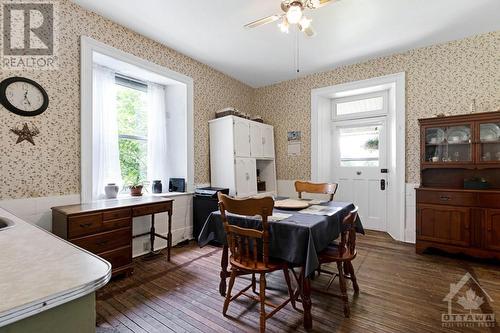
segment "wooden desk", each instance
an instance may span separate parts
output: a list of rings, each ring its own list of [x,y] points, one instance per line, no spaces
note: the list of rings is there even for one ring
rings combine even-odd
[[[101,257],[112,263],[112,276],[124,273],[128,275],[133,272],[132,257],[132,238],[149,235],[151,244],[150,255],[154,253],[154,240],[156,236],[167,240],[167,258],[169,262],[172,243],[171,224],[173,199],[157,197],[139,197],[126,199],[106,200],[80,204],[52,207],[52,232],[58,236]],[[149,232],[132,236],[132,217],[151,215],[152,219],[151,227]],[[168,212],[168,232],[167,237],[157,234],[154,225],[154,214]]]

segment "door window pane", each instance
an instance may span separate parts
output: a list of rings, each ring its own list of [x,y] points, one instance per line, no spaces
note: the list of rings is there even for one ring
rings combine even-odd
[[[347,167],[379,167],[379,147],[380,125],[373,125],[371,126],[352,127],[344,128],[339,128],[340,163],[340,166]]]
[[[346,102],[336,102],[336,115],[339,116],[358,113],[375,111],[383,109],[383,99],[382,95],[377,97],[367,98]]]
[[[488,162],[493,161],[500,162],[500,123],[495,123],[486,123],[480,124],[480,139],[481,143],[480,148],[480,155],[481,161]]]

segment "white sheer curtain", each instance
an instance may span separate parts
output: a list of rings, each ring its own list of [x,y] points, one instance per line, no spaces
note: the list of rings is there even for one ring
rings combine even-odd
[[[147,175],[149,180],[161,180],[164,193],[168,188],[169,173],[168,162],[167,137],[167,124],[168,114],[166,108],[166,101],[165,86],[149,82],[148,85],[148,162]]]
[[[105,185],[109,183],[115,183],[121,187],[122,183],[119,155],[118,134],[118,125],[116,103],[116,95],[115,72],[102,66],[94,65],[93,70],[93,113],[92,117],[93,125],[93,173],[92,200],[102,199],[105,195],[104,190]]]

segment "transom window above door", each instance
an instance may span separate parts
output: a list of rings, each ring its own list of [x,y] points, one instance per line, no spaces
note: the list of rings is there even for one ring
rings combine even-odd
[[[388,95],[386,89],[375,93],[359,94],[351,96],[336,98],[332,100],[332,120],[338,120],[360,118],[382,115],[387,113],[387,99]]]

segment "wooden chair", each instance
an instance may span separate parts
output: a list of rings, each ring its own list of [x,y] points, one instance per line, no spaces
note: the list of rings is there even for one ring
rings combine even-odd
[[[341,234],[340,242],[337,244],[332,244],[319,254],[320,265],[336,262],[337,265],[338,273],[331,272],[320,268],[320,271],[324,273],[331,274],[332,276],[326,288],[327,289],[330,287],[336,277],[339,276],[339,284],[341,296],[329,293],[327,294],[334,296],[339,297],[343,300],[344,306],[344,313],[345,317],[349,317],[350,313],[346,284],[346,278],[352,281],[354,292],[359,293],[359,288],[352,263],[352,260],[357,256],[356,247],[356,235],[355,224],[358,213],[358,208],[356,207],[344,218],[342,223],[343,227]]]
[[[300,181],[295,181],[295,188],[298,195],[299,199],[302,199],[302,193],[327,194],[331,195],[329,201],[333,201],[333,199],[339,185],[335,183],[316,183]]]
[[[272,215],[274,205],[274,201],[271,197],[267,197],[258,199],[233,199],[218,192],[219,206],[223,223],[227,238],[230,254],[231,275],[223,309],[223,315],[226,316],[228,308],[230,302],[242,295],[246,296],[260,303],[260,332],[265,332],[265,321],[291,301],[295,309],[295,303],[288,270],[288,264],[285,262],[270,260],[269,255],[269,232],[268,217]],[[265,274],[278,270],[282,270],[287,284],[289,296],[284,302],[279,305],[275,305],[266,300],[265,292],[266,288],[266,281]],[[227,219],[226,212],[248,216],[260,215],[262,219],[262,225],[260,230],[241,227],[229,224]],[[252,280],[250,284],[235,295],[231,296],[232,289],[237,276],[246,274],[252,274]],[[247,294],[246,291],[252,288],[255,293],[256,283],[255,274],[260,274],[258,298],[252,294]],[[265,305],[275,308],[272,311],[266,314]]]

